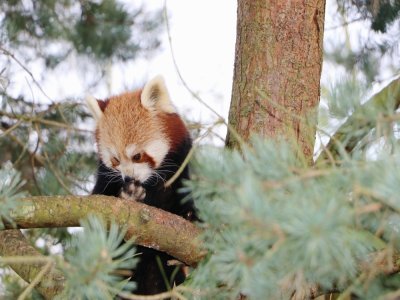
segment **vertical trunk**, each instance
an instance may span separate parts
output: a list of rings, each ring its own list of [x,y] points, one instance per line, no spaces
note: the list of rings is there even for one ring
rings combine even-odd
[[[315,136],[315,123],[320,93],[320,79],[322,59],[323,26],[325,10],[325,0],[294,0],[290,1],[270,0],[238,0],[237,23],[237,34],[232,98],[229,116],[229,122],[246,141],[252,133],[257,133],[265,137],[286,136],[293,136],[308,159],[312,159]],[[227,143],[228,147],[237,147],[237,141],[228,132]]]

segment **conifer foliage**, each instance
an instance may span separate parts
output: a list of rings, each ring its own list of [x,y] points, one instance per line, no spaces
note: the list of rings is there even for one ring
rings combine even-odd
[[[198,153],[194,167],[196,175],[189,185],[200,211],[200,218],[207,224],[204,239],[210,255],[194,272],[191,286],[204,290],[210,299],[232,299],[241,293],[252,299],[289,299],[293,294],[300,298],[315,296],[315,290],[322,294],[337,291],[347,291],[362,298],[374,299],[388,291],[395,291],[400,285],[400,278],[396,274],[398,267],[396,259],[393,255],[399,247],[398,233],[400,222],[398,191],[400,160],[400,151],[397,145],[391,149],[391,154],[381,154],[374,160],[370,160],[359,150],[348,156],[339,157],[335,164],[322,162],[311,169],[301,158],[297,157],[293,145],[283,141],[266,141],[255,137],[251,144],[243,148],[243,155],[236,150],[205,150]],[[392,276],[382,276],[394,272]]]
[[[44,59],[47,67],[55,67],[74,52],[96,60],[128,60],[136,57],[141,50],[150,51],[159,46],[160,42],[157,35],[159,24],[160,12],[151,14],[140,8],[133,9],[115,0],[91,1],[48,0],[44,1],[10,1],[0,3],[1,18],[0,20],[2,29],[0,35],[0,39],[4,45],[34,49],[34,54]],[[55,46],[58,51],[53,51]]]
[[[104,221],[94,216],[89,216],[87,220],[83,220],[81,224],[85,231],[74,236],[68,249],[65,255],[66,262],[63,262],[60,267],[66,278],[66,286],[60,298],[71,299],[111,299],[123,289],[128,291],[135,287],[134,282],[129,282],[123,279],[123,270],[130,272],[136,264],[135,253],[135,248],[131,246],[133,241],[121,244],[127,230],[119,229],[117,223],[112,223],[108,231]],[[84,289],[80,288],[85,285]],[[118,275],[118,271],[122,273]]]

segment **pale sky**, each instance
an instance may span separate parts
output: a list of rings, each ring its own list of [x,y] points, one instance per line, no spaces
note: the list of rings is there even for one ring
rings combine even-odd
[[[191,89],[223,116],[227,117],[229,108],[233,71],[235,38],[236,30],[236,1],[226,0],[213,1],[209,0],[187,0],[183,1],[173,0],[167,0],[167,7],[173,51],[182,76]],[[137,59],[130,63],[122,63],[114,64],[103,85],[87,90],[84,84],[88,78],[96,78],[96,70],[75,57],[71,57],[54,71],[44,70],[41,62],[32,62],[26,65],[38,81],[44,77],[46,79],[40,84],[51,100],[56,101],[67,98],[71,98],[84,102],[85,95],[89,93],[100,99],[142,86],[148,80],[157,75],[164,75],[172,100],[180,113],[187,119],[198,122],[209,124],[216,120],[215,116],[191,96],[180,80],[173,63],[165,22],[161,34],[162,44],[153,56]],[[48,102],[47,98],[31,83],[28,75],[18,65],[12,65],[18,74],[8,86],[8,92],[16,96],[22,93],[37,102]],[[164,7],[164,0],[142,0],[144,7],[150,10]],[[221,127],[218,131],[221,137],[225,137],[225,128]],[[24,53],[15,53],[16,57],[27,55]],[[124,0],[128,6],[133,3],[128,0]],[[134,7],[140,6],[140,1],[136,1]]]
[[[233,75],[234,53],[236,33],[236,1],[226,0],[215,1],[209,0],[198,1],[194,0],[179,1],[175,0],[168,0],[167,6],[173,51],[180,71],[185,81],[194,92],[223,116],[227,118],[228,114]],[[201,104],[191,96],[180,80],[174,66],[166,29],[164,29],[162,50],[157,53],[153,58],[136,61],[127,73],[132,73],[132,77],[137,76],[137,80],[153,77],[158,74],[164,75],[171,97],[180,112],[188,119],[210,124],[217,118]],[[118,83],[123,81],[118,79],[118,66],[113,71],[113,90],[118,92],[121,88]],[[144,2],[147,8],[162,8],[165,1],[153,0]],[[218,131],[224,138],[226,130],[222,128]]]
[[[172,42],[175,57],[182,75],[189,86],[194,91],[206,102],[226,118],[228,114],[232,86],[236,27],[236,0],[187,0],[183,1],[173,0],[168,0],[167,4]],[[82,73],[82,62],[73,57],[55,72],[44,71],[39,64],[32,63],[27,66],[37,79],[47,77],[42,87],[50,97],[55,100],[71,97],[83,102],[85,95],[89,93],[98,98],[105,98],[133,88],[142,86],[146,81],[159,74],[163,75],[167,83],[172,100],[180,113],[187,119],[209,124],[216,120],[215,116],[189,94],[181,82],[174,67],[165,25],[161,36],[164,43],[154,56],[140,59],[128,64],[122,63],[113,66],[107,80],[107,84],[87,91],[83,83],[87,77],[96,76],[89,66]],[[34,85],[27,84],[27,74],[20,69],[21,76],[15,81],[10,83],[9,90],[17,95],[22,89],[27,96],[33,95],[36,101],[47,101]],[[369,34],[368,25],[362,22],[357,22],[349,26],[349,38],[352,48],[357,47],[359,36]],[[329,84],[345,73],[340,68],[324,63],[322,79],[323,84]],[[339,15],[331,16],[335,9],[335,0],[328,0],[325,28],[329,29],[344,22]],[[346,37],[344,29],[340,28],[333,30],[325,30],[324,46],[329,46],[329,41],[344,41]],[[149,9],[163,8],[164,0],[141,0],[145,7]],[[224,138],[226,129],[222,128],[218,132]],[[128,6],[133,2],[124,0]],[[141,5],[139,0],[135,5]]]

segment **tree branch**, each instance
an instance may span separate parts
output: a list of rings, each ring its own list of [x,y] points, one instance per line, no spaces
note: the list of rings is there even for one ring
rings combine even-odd
[[[8,258],[3,261],[0,257],[0,262],[7,262],[10,266],[21,278],[30,283],[40,276],[43,275],[40,282],[34,287],[47,299],[53,299],[56,295],[60,293],[64,286],[64,277],[62,273],[53,268],[46,274],[41,274],[43,268],[51,262],[47,257],[39,253],[34,247],[29,244],[23,235],[19,230],[4,230],[0,232],[0,255]],[[20,258],[19,261],[15,258],[13,263],[7,261],[7,259],[13,257]],[[24,259],[21,258],[34,261],[34,263],[29,263]]]
[[[18,228],[39,228],[80,226],[79,221],[91,213],[98,215],[108,222],[113,220],[123,226],[128,226],[126,240],[135,236],[135,243],[144,246],[156,249],[166,253],[189,265],[194,265],[204,257],[205,251],[201,249],[199,238],[201,231],[197,226],[178,216],[162,210],[140,203],[102,195],[93,195],[91,196],[39,196],[22,199],[22,204],[17,211],[12,212],[11,216]],[[12,228],[11,224],[6,224],[6,228]]]
[[[206,253],[200,246],[199,236],[202,232],[197,226],[178,216],[156,208],[140,203],[102,195],[95,195],[91,196],[39,196],[22,199],[19,208],[11,214],[15,225],[19,228],[40,228],[69,227],[80,226],[79,221],[91,213],[98,215],[108,222],[113,220],[123,226],[128,226],[126,240],[135,236],[135,243],[165,252],[189,265],[195,265]],[[4,259],[0,258],[0,262],[7,263],[22,278],[29,283],[35,282],[36,288],[46,299],[52,299],[63,290],[64,280],[63,274],[54,269],[47,273],[50,258],[42,255],[32,246],[28,243],[22,233],[18,230],[2,230],[0,234],[0,254]],[[5,224],[7,228],[13,228],[12,224]],[[39,275],[42,279],[39,284],[34,280],[39,281]]]

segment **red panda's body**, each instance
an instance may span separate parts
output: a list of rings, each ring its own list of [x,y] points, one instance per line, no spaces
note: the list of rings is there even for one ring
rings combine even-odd
[[[186,127],[171,103],[163,80],[158,77],[151,81],[141,90],[112,97],[104,101],[99,101],[92,98],[87,99],[88,105],[97,121],[96,136],[99,155],[99,164],[96,183],[92,193],[110,195],[143,202],[189,219],[195,219],[193,201],[181,202],[185,195],[178,192],[183,180],[188,178],[188,171],[187,166],[177,180],[169,187],[165,187],[164,183],[174,175],[181,165],[191,148],[191,139]],[[139,257],[140,261],[134,272],[133,280],[137,282],[138,287],[135,292],[139,294],[152,294],[164,292],[167,288],[156,260],[158,255],[171,286],[179,284],[185,279],[182,271],[178,271],[174,278],[170,278],[176,268],[167,265],[167,260],[173,259],[164,253],[143,247],[138,247],[138,253],[142,253]]]

